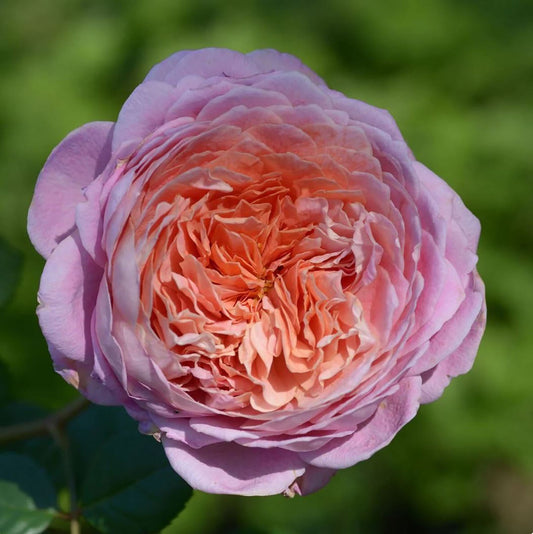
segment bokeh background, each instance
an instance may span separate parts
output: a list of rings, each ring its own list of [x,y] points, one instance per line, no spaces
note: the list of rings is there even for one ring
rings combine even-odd
[[[91,120],[114,120],[124,100],[154,63],[180,49],[219,46],[245,51],[269,46],[298,56],[338,91],[391,111],[417,158],[453,185],[482,223],[479,270],[487,286],[489,321],[476,364],[469,374],[455,380],[438,402],[422,407],[417,417],[385,448],[370,460],[338,473],[327,488],[312,496],[290,500],[281,497],[249,498],[195,494],[184,511],[164,533],[255,533],[259,534],[342,533],[446,533],[521,534],[533,531],[533,4],[528,0],[331,0],[322,3],[311,0],[145,0],[0,0],[0,238],[20,253],[22,268],[16,292],[0,315],[0,359],[8,366],[14,392],[22,400],[55,409],[75,397],[75,392],[54,374],[35,316],[36,293],[43,262],[32,249],[25,232],[26,216],[36,178],[50,150],[72,129]]]

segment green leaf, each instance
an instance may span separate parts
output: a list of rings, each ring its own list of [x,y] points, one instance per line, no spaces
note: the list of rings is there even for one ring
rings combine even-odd
[[[5,453],[0,455],[0,533],[5,534],[37,534],[44,531],[53,519],[55,514],[52,508],[56,502],[55,492],[45,472],[30,458],[14,453]]]
[[[8,402],[11,397],[9,374],[7,365],[0,359],[0,406],[2,406],[7,402]]]
[[[142,435],[137,432],[125,431],[113,436],[103,444],[95,458],[82,485],[81,496],[82,514],[87,521],[105,534],[124,532],[131,534],[148,534],[160,532],[183,508],[193,492],[191,488],[172,470],[161,446],[154,438]]]
[[[63,461],[61,449],[55,441],[49,434],[28,439],[11,442],[3,447],[5,452],[13,452],[31,457],[34,461],[45,469],[53,484],[57,490],[66,485]],[[37,406],[29,404],[16,402],[12,402],[0,408],[0,426],[4,426],[36,420],[46,416],[48,412]]]
[[[31,498],[20,490],[16,484],[0,480],[0,531],[3,534],[38,534],[44,531],[53,519],[53,513],[49,511],[37,510]]]
[[[22,262],[22,258],[20,253],[10,246],[7,242],[0,238],[0,307],[2,307],[8,302],[14,291],[18,282],[20,273],[20,269]]]
[[[9,425],[17,423],[26,422],[38,419],[47,415],[49,412],[38,406],[22,402],[12,402],[0,408],[0,426]]]
[[[137,424],[126,412],[122,407],[91,405],[68,424],[67,429],[74,466],[78,493],[81,489],[80,481],[84,480],[90,470],[95,456],[106,441],[116,433],[127,431],[137,435]]]
[[[56,493],[45,471],[30,457],[11,452],[0,454],[0,479],[14,483],[24,492],[31,496],[36,506],[40,508],[53,508],[56,504]]]

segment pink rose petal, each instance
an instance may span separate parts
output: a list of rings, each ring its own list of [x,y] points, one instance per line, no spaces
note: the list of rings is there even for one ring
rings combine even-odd
[[[301,453],[300,456],[307,462],[318,467],[337,469],[345,468],[368,458],[378,450],[387,445],[401,428],[415,416],[419,406],[421,381],[419,377],[410,377],[402,380],[399,384],[399,390],[381,403],[372,417],[348,438],[341,438],[313,452]]]
[[[305,464],[296,454],[279,449],[262,450],[259,462],[256,450],[229,443],[223,443],[207,446],[197,449],[193,449],[184,444],[164,437],[163,442],[167,456],[174,469],[193,487],[211,493],[228,493],[238,495],[268,495],[281,493],[305,472]]]
[[[84,200],[83,188],[87,186],[102,172],[110,157],[110,137],[114,124],[110,122],[95,122],[84,125],[71,133],[54,149],[40,173],[28,215],[28,232],[33,244],[40,254],[47,258],[55,247],[72,231],[74,226],[76,205]]]

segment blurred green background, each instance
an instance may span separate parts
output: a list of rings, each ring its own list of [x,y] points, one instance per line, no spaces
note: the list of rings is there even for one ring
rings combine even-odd
[[[35,317],[36,292],[43,262],[32,249],[25,232],[27,210],[38,173],[51,149],[72,129],[91,120],[114,120],[124,100],[153,64],[179,49],[221,46],[246,51],[269,46],[298,56],[338,91],[391,111],[416,156],[454,187],[483,224],[479,269],[487,287],[489,322],[476,364],[469,375],[456,379],[438,402],[422,407],[416,419],[400,432],[391,445],[366,462],[338,473],[326,489],[312,496],[290,500],[281,497],[247,498],[195,494],[182,515],[164,532],[288,534],[313,533],[530,533],[533,527],[533,2],[526,0],[374,0],[331,0],[322,3],[309,0],[156,0],[133,2],[126,0],[0,0],[0,236],[21,253],[23,260],[20,282],[14,297],[0,315],[0,358],[8,366],[18,398],[55,409],[76,395],[54,372]]]

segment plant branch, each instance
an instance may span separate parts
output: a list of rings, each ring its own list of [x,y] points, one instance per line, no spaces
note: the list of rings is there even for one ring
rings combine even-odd
[[[23,423],[14,424],[0,429],[0,445],[14,441],[26,439],[48,433],[53,432],[53,428],[60,428],[90,404],[88,400],[83,397],[79,397],[74,401],[52,414],[40,419]]]
[[[80,511],[78,505],[75,479],[72,458],[70,443],[68,436],[63,427],[56,423],[49,427],[50,432],[62,451],[64,469],[67,482],[67,486],[69,494],[69,507],[70,509],[68,514],[70,526],[70,534],[81,534],[79,519]]]

